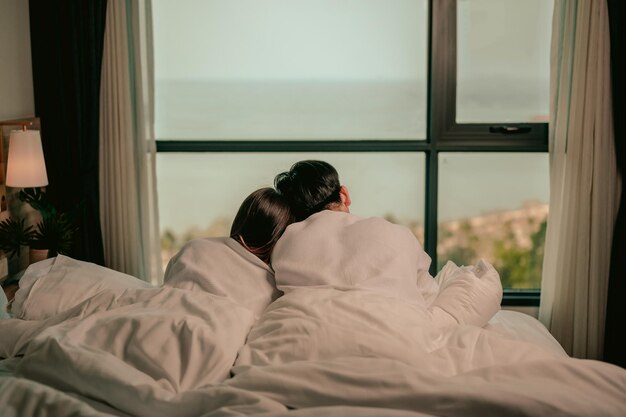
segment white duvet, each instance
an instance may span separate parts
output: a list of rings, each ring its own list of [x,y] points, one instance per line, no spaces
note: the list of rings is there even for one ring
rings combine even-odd
[[[323,288],[303,288],[292,291],[273,303],[252,330],[233,368],[235,376],[224,384],[260,394],[295,409],[324,406],[346,406],[378,408],[380,415],[390,415],[388,409],[408,411],[437,416],[622,416],[626,415],[626,370],[598,361],[570,359],[537,320],[514,312],[500,311],[484,328],[469,324],[437,326],[424,308],[367,290]]]
[[[570,359],[539,322],[519,313],[498,311],[502,291],[496,272],[486,261],[469,268],[448,263],[435,280],[427,276],[428,261],[412,236],[399,227],[352,217],[321,214],[289,227],[276,249],[274,263],[277,285],[286,293],[271,304],[255,322],[255,312],[228,298],[188,289],[170,288],[102,292],[62,314],[44,321],[0,320],[0,356],[24,355],[10,363],[11,372],[3,375],[0,361],[0,416],[204,416],[417,416],[626,416],[626,370],[602,362]],[[352,242],[330,263],[319,263],[333,257],[326,250],[340,247],[342,241]],[[324,233],[324,239],[307,236],[309,232]],[[376,239],[365,239],[374,230]]]
[[[287,293],[300,289],[334,288],[344,290],[367,290],[421,308],[421,314],[429,315],[427,322],[438,327],[456,324],[485,325],[500,308],[502,288],[498,273],[491,265],[481,260],[476,266],[460,268],[449,262],[434,280],[429,274],[430,258],[422,249],[416,238],[407,228],[393,224],[381,218],[361,218],[348,213],[327,210],[310,216],[307,220],[289,226],[275,248],[272,260],[277,287]]]
[[[8,357],[19,355],[24,356],[15,369],[16,376],[107,404],[118,413],[140,416],[196,416],[222,402],[228,403],[229,393],[239,391],[231,388],[221,388],[227,397],[216,401],[213,397],[219,394],[220,390],[209,390],[227,378],[238,350],[244,343],[254,317],[251,311],[230,300],[210,294],[169,288],[154,289],[130,289],[121,293],[104,291],[62,314],[43,321],[0,320],[0,356]],[[242,397],[241,402],[257,401],[254,394]],[[10,403],[20,400],[12,396],[3,400]],[[58,415],[51,412],[39,415]]]
[[[322,212],[288,228],[275,250],[274,263],[277,284],[286,294],[272,304],[252,329],[233,370],[236,376],[225,384],[261,394],[290,407],[300,409],[317,406],[362,406],[409,411],[439,416],[568,415],[591,416],[626,416],[626,371],[605,363],[570,359],[539,323],[528,333],[507,330],[506,323],[512,313],[498,313],[502,292],[497,272],[483,260],[473,267],[459,267],[449,262],[434,281],[424,279],[429,264],[416,240],[406,230],[378,219],[363,219],[344,213]]]

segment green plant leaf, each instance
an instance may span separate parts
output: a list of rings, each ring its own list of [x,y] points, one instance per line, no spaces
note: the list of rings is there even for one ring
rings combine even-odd
[[[54,256],[57,254],[69,254],[71,250],[74,235],[78,231],[78,227],[72,219],[64,213],[42,220],[38,225],[31,238],[31,247],[39,249],[49,249],[49,256]]]
[[[9,218],[0,222],[0,249],[6,252],[8,257],[11,257],[15,255],[19,256],[21,246],[29,244],[33,236],[33,230],[32,226],[25,227],[25,219],[17,219]]]
[[[45,219],[55,217],[57,214],[57,210],[48,199],[46,193],[39,188],[25,188],[20,191],[19,195],[19,199],[23,202],[27,203],[36,210],[40,212],[41,216]]]
[[[20,191],[19,196],[20,200],[30,205],[31,207],[40,212],[42,219],[38,224],[35,230],[30,232],[28,239],[28,243],[32,248],[49,250],[49,256],[54,256],[58,254],[70,254],[74,236],[78,230],[77,220],[84,210],[85,203],[82,201],[75,205],[70,211],[64,212],[59,212],[49,200],[46,193],[40,188],[26,188]]]

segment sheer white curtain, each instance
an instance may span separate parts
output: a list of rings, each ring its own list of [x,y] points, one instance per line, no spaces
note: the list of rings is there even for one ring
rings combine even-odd
[[[576,357],[600,359],[602,355],[606,302],[613,226],[618,206],[618,182],[614,146],[611,103],[609,32],[606,0],[575,1],[555,0],[551,57],[551,114],[549,135],[551,191],[539,317],[568,353]]]
[[[102,70],[100,106],[100,201],[101,221],[106,265],[112,268],[158,284],[162,276],[160,253],[156,182],[155,159],[156,148],[154,138],[153,121],[154,117],[152,55],[152,22],[150,2],[141,0],[109,0],[107,7],[107,13]]]

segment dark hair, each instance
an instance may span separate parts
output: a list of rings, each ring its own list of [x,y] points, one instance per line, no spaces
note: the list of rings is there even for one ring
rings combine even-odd
[[[339,177],[335,168],[327,162],[314,160],[306,160],[295,163],[288,171],[280,173],[275,177],[274,184],[277,190],[286,198],[290,205],[297,221],[303,220],[313,214],[323,210],[331,204],[341,202]]]
[[[257,190],[250,194],[242,203],[236,215],[231,228],[230,237],[236,240],[249,251],[263,261],[269,265],[272,251],[276,243],[288,225],[296,221],[288,203],[282,195],[270,187]]]

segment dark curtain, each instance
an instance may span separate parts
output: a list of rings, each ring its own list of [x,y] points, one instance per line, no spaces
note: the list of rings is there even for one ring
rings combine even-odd
[[[605,335],[604,360],[626,368],[626,237],[626,181],[622,182],[620,205],[614,231],[612,247]],[[625,181],[626,167],[626,56],[626,5],[624,0],[608,0],[611,48],[612,97],[613,103],[615,142],[618,169]]]
[[[49,179],[48,196],[59,211],[79,210],[78,224],[79,228],[71,255],[76,258],[102,264],[104,260],[99,215],[99,102],[100,80],[107,0],[30,0],[29,4],[35,111],[41,122],[41,134]]]

